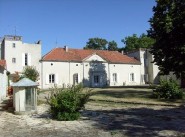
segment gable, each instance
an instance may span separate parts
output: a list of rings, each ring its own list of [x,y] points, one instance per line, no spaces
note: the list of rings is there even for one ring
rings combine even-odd
[[[93,61],[106,62],[105,60],[96,54],[92,54],[94,55],[91,55],[84,59],[83,61],[92,62]]]

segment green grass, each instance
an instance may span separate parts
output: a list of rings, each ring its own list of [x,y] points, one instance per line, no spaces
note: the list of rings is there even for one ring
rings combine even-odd
[[[178,100],[170,100],[154,99],[152,95],[152,89],[133,88],[114,88],[116,89],[111,88],[107,88],[105,89],[95,89],[92,91],[92,95],[90,98],[91,100],[98,101],[98,100],[101,101],[120,102],[133,103],[138,104],[136,103],[144,104],[169,105],[180,105],[184,103],[185,103],[185,101],[184,99]]]

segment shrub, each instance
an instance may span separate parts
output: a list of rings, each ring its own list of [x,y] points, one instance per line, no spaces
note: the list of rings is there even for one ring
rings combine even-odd
[[[183,92],[178,85],[176,81],[175,81],[170,78],[170,80],[168,81],[161,80],[160,83],[160,85],[153,90],[153,93],[154,97],[160,99],[158,98],[163,99],[181,99],[183,96]]]
[[[39,76],[39,72],[34,68],[36,67],[30,66],[26,66],[23,71],[23,77],[29,78],[29,79],[33,81],[37,81]]]
[[[81,84],[80,85],[69,87],[65,89],[64,88],[62,89],[54,88],[50,95],[46,98],[47,100],[47,102],[50,106],[50,112],[53,117],[54,118],[58,120],[62,120],[67,121],[72,120],[76,120],[80,117],[80,113],[79,110],[81,110],[84,106],[86,102],[87,102],[90,95],[90,90],[89,90],[85,92],[83,89],[83,88]]]

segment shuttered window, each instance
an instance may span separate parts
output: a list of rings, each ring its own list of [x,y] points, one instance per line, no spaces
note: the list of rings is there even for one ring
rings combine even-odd
[[[49,77],[49,83],[55,83],[55,74],[50,74]]]

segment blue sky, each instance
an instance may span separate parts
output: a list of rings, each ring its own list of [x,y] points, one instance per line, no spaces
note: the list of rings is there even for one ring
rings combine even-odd
[[[28,43],[33,43],[39,40],[42,40],[42,54],[45,54],[53,48],[58,47],[62,47],[67,44],[71,48],[83,48],[86,44],[89,38],[97,37],[104,38],[109,41],[115,40],[118,44],[119,47],[123,47],[125,45],[120,40],[135,33],[139,35],[146,32],[146,31],[150,26],[148,22],[149,18],[153,16],[152,7],[156,5],[155,0],[0,0],[0,36],[9,35],[15,35],[15,26],[16,28],[16,34],[22,36],[23,36],[23,42]]]

